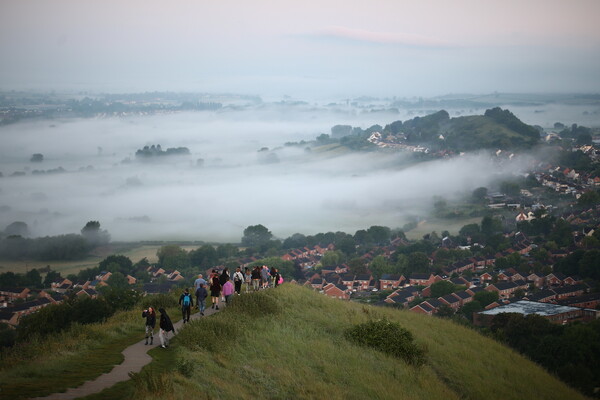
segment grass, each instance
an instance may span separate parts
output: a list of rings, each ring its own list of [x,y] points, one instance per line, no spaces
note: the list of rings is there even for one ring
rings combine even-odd
[[[60,272],[62,276],[66,276],[72,273],[76,274],[81,270],[96,267],[107,256],[113,254],[120,254],[130,258],[134,264],[145,257],[146,257],[150,263],[158,262],[157,251],[161,246],[159,245],[137,245],[133,246],[124,246],[121,252],[116,248],[114,252],[110,249],[104,252],[89,256],[83,259],[77,260],[44,261],[28,260],[21,261],[5,260],[0,260],[0,273],[11,271],[17,273],[23,273],[35,268],[37,269],[44,268],[49,265],[52,270]],[[198,248],[200,246],[181,246],[187,251]]]
[[[540,367],[506,347],[467,328],[450,321],[400,310],[376,307],[330,299],[303,287],[287,284],[276,289],[236,297],[231,305],[212,317],[194,320],[183,328],[167,350],[157,348],[150,351],[155,360],[131,380],[119,384],[87,399],[189,399],[191,394],[197,399],[382,399],[546,399],[585,399],[582,395],[546,372]],[[381,351],[357,345],[344,338],[346,330],[359,324],[384,319],[397,324],[411,332],[417,345],[425,350],[425,362],[422,366],[411,365]],[[5,367],[1,379],[11,381],[20,375]],[[88,357],[72,350],[74,360]],[[35,362],[31,362],[20,373],[31,371]],[[30,392],[19,397],[29,397],[35,394]],[[41,380],[52,379],[49,374]],[[103,330],[113,331],[108,325]],[[8,378],[4,377],[5,372],[12,375]],[[139,333],[139,320],[136,324]]]
[[[77,387],[85,382],[111,370],[113,366],[123,361],[122,350],[144,338],[143,321],[140,310],[115,313],[105,324],[75,325],[63,332],[3,351],[0,366],[0,399],[17,399],[41,396],[64,391],[71,387]],[[167,310],[176,320],[179,314],[178,308],[171,308]]]

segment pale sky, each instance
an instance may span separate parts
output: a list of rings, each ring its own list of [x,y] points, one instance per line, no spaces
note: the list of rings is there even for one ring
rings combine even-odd
[[[314,98],[367,95],[378,96],[427,96],[451,93],[528,92],[600,92],[600,1],[592,0],[413,1],[396,0],[346,1],[320,0],[287,1],[283,0],[159,0],[1,0],[0,6],[0,89],[85,90],[106,92],[163,90],[244,93],[271,96],[287,95]]]

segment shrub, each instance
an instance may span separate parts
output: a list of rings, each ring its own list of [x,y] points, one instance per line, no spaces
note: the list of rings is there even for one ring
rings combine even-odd
[[[346,330],[345,337],[349,340],[364,347],[370,347],[403,360],[409,364],[417,366],[422,366],[425,362],[425,350],[421,347],[414,343],[413,335],[407,330],[401,327],[399,324],[384,319],[377,321],[371,321],[356,325]]]

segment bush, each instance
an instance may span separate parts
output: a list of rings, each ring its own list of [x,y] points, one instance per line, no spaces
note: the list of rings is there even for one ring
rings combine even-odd
[[[173,390],[173,381],[171,375],[164,373],[159,373],[156,371],[146,371],[146,370],[139,373],[130,372],[129,375],[136,389],[136,394],[143,398],[147,395],[157,396],[172,394]]]
[[[407,330],[401,327],[399,324],[384,319],[377,321],[371,321],[361,324],[356,325],[346,330],[345,337],[349,340],[364,347],[370,347],[403,360],[409,364],[417,366],[422,366],[425,362],[425,349],[414,343],[413,335]]]

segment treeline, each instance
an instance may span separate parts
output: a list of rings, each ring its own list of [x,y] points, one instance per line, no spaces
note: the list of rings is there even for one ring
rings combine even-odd
[[[164,151],[159,143],[158,145],[144,146],[143,148],[136,151],[135,156],[139,158],[148,158],[164,156],[175,155],[190,155],[190,150],[186,147],[168,148]]]
[[[104,245],[110,241],[110,235],[104,230],[100,230],[100,223],[97,221],[89,221],[82,229],[80,234],[71,234],[33,238],[24,237],[29,235],[29,230],[26,224],[22,222],[17,222],[10,224],[4,232],[5,237],[0,236],[0,259],[11,260],[36,260],[41,261],[52,260],[56,261],[61,260],[71,260],[80,259],[86,256],[90,250],[97,246]]]
[[[491,331],[493,337],[518,351],[556,375],[573,387],[590,396],[595,395],[595,388],[600,387],[600,321],[596,320],[588,323],[575,323],[567,325],[561,325],[553,324],[545,318],[534,314],[525,316],[520,314],[504,313],[495,317],[492,322]]]

